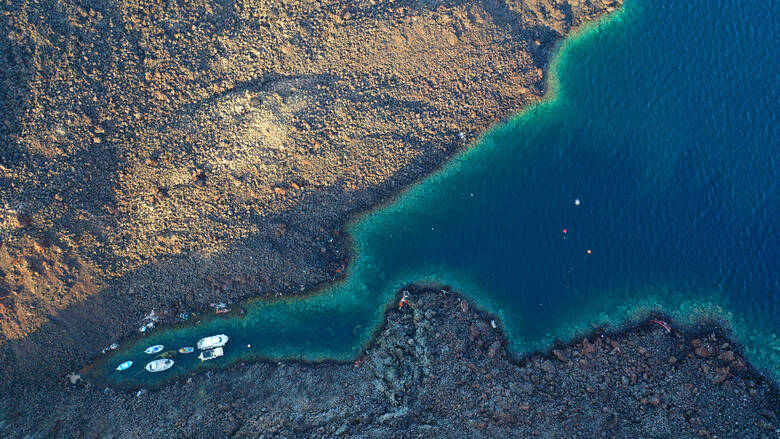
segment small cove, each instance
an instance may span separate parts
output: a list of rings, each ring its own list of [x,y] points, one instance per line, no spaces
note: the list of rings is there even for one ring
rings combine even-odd
[[[772,5],[754,1],[720,4],[699,0],[690,2],[628,1],[621,11],[567,39],[550,70],[551,98],[486,133],[476,146],[453,159],[444,169],[406,191],[390,204],[360,217],[349,226],[354,255],[344,280],[307,297],[249,301],[246,315],[209,316],[199,325],[159,329],[99,359],[89,379],[116,387],[152,387],[205,368],[218,368],[246,359],[325,361],[350,361],[368,344],[400,287],[421,280],[451,285],[502,320],[515,355],[547,348],[556,339],[567,340],[597,324],[619,325],[646,310],[662,310],[684,324],[706,316],[723,321],[744,346],[748,358],[777,381],[780,359],[779,284],[776,259],[780,253],[774,220],[778,211],[777,176],[777,144],[778,68],[771,46],[778,25]],[[202,364],[193,354],[175,356],[174,369],[150,375],[141,369],[152,358],[142,350],[158,342],[170,349],[194,345],[198,338],[217,333],[230,334],[225,357]],[[129,358],[137,363],[127,372],[115,372],[115,366]]]

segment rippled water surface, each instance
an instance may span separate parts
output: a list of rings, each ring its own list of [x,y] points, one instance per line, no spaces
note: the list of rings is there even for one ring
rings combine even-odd
[[[356,250],[346,280],[305,299],[249,302],[247,315],[210,318],[196,326],[160,330],[100,360],[91,378],[102,383],[128,387],[151,386],[205,367],[219,367],[244,358],[324,360],[348,360],[356,356],[371,337],[398,288],[411,281],[430,280],[454,286],[503,319],[515,354],[546,347],[555,338],[567,339],[594,323],[619,324],[646,309],[663,310],[682,322],[712,315],[731,325],[751,360],[777,380],[780,368],[778,254],[778,112],[780,73],[777,60],[778,7],[771,1],[646,1],[629,1],[621,11],[566,41],[552,68],[551,99],[486,134],[477,146],[453,160],[445,169],[403,194],[395,203],[363,216],[350,227]],[[215,332],[231,335],[223,358],[202,364],[192,354],[174,356],[175,367],[153,375],[141,369],[152,357],[141,352],[157,342],[172,350]],[[114,367],[128,358],[137,363],[126,372],[114,372]]]

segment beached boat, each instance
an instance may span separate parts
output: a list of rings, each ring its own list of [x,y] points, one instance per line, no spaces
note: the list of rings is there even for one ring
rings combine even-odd
[[[213,349],[204,351],[200,353],[198,357],[201,361],[205,361],[220,357],[224,355],[223,349],[220,347],[218,347]]]
[[[188,354],[194,352],[195,348],[191,347],[183,347],[179,349],[178,352],[184,354]]]
[[[149,362],[145,367],[146,370],[150,372],[159,372],[164,371],[172,367],[175,361],[165,358],[167,359],[160,359]]]
[[[198,341],[197,344],[198,349],[203,350],[211,349],[224,346],[228,340],[228,336],[224,334],[215,335],[203,338]]]
[[[155,354],[160,352],[164,349],[164,345],[155,345],[147,348],[144,352],[147,354]]]
[[[132,366],[133,365],[133,361],[129,361],[129,360],[118,365],[116,368],[117,371],[122,371],[126,370]]]

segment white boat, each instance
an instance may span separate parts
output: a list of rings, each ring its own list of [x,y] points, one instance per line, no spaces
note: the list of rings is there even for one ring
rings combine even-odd
[[[147,348],[144,352],[147,354],[155,354],[160,352],[164,349],[164,345],[155,345]]]
[[[224,334],[215,335],[203,338],[198,341],[197,344],[198,349],[203,350],[211,349],[224,346],[228,340],[228,336]]]
[[[129,360],[127,361],[126,361],[117,366],[116,369],[118,371],[123,371],[131,367],[133,363],[134,362]]]
[[[174,362],[173,360],[165,358],[166,359],[160,359],[149,362],[145,367],[146,370],[150,372],[159,372],[164,371],[168,369],[173,366]]]
[[[201,361],[205,361],[220,357],[224,355],[223,349],[220,347],[218,347],[213,349],[204,351],[200,353],[198,357]]]

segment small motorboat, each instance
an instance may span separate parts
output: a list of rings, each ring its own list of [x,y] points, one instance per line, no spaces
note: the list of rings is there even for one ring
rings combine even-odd
[[[116,368],[117,371],[122,371],[126,370],[132,366],[133,365],[133,361],[129,361],[129,360],[118,365]]]
[[[144,352],[147,354],[155,354],[160,352],[164,349],[164,345],[155,345],[147,348]]]
[[[228,340],[228,336],[224,334],[215,335],[203,338],[198,341],[197,344],[198,349],[202,350],[206,350],[224,346]]]
[[[218,347],[213,349],[204,351],[200,353],[198,357],[201,361],[205,361],[220,357],[224,355],[223,349],[220,347]]]
[[[170,359],[164,358],[166,359],[160,359],[149,362],[145,367],[146,370],[150,372],[159,372],[164,371],[172,367],[174,363],[174,361]]]
[[[192,347],[183,347],[179,349],[178,352],[182,354],[188,354],[194,352],[195,349]]]

